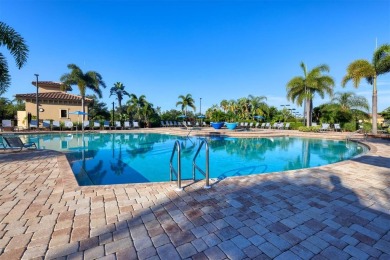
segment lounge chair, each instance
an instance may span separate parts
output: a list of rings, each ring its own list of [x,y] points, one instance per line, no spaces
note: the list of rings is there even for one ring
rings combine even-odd
[[[279,125],[280,124],[275,122],[271,127],[273,129],[277,129]]]
[[[311,126],[317,126],[317,123],[314,122],[313,121]]]
[[[329,131],[330,129],[330,125],[327,123],[323,123],[320,129],[320,132]]]
[[[98,121],[94,121],[93,129],[100,129],[100,122]]]
[[[264,129],[270,129],[271,127],[271,125],[268,121],[265,125]]]
[[[133,121],[133,128],[139,128],[139,123],[137,121]]]
[[[278,129],[281,130],[279,129],[284,129],[284,123],[279,123],[277,126]]]
[[[12,149],[19,149],[20,152],[23,148],[32,149],[36,149],[37,147],[35,143],[33,142],[23,143],[20,137],[14,136],[3,136],[3,139],[8,147]]]
[[[341,129],[340,124],[334,124],[334,130],[336,131],[340,131],[341,133]]]
[[[265,128],[266,123],[264,121],[260,126],[260,128]]]
[[[166,127],[166,125],[164,121],[161,121],[161,125],[162,127]]]
[[[131,129],[131,127],[130,122],[126,121],[124,123],[124,129]]]
[[[104,121],[103,128],[105,129],[109,128],[107,129],[111,130],[110,122],[108,121]]]
[[[207,126],[206,122],[203,121],[203,125],[202,123],[203,127],[205,127]]]
[[[37,129],[37,120],[31,120],[30,123],[30,129],[34,128]]]
[[[119,129],[117,128],[122,129],[122,126],[120,121],[115,121],[115,129]]]
[[[285,130],[288,130],[290,127],[290,123],[286,123],[286,125],[284,127]]]
[[[4,131],[11,131],[13,130],[12,121],[13,120],[2,120],[2,125],[1,130]]]
[[[90,123],[87,119],[87,121],[84,121],[84,129],[89,129],[90,127]]]
[[[53,121],[52,124],[52,130],[56,128],[60,129],[60,122],[58,121]]]
[[[51,124],[50,120],[43,120],[43,125],[42,123],[43,128],[48,129],[52,130],[51,129]]]

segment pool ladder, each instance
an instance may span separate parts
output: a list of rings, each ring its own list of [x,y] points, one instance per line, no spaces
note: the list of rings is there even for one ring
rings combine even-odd
[[[204,188],[207,189],[211,188],[209,181],[209,146],[206,140],[203,140],[200,144],[197,150],[193,159],[193,168],[192,172],[193,176],[193,180],[195,180],[195,176],[196,170],[197,170],[205,176],[205,184]],[[170,161],[170,179],[172,182],[174,173],[177,178],[177,186],[176,190],[178,191],[182,191],[183,189],[181,185],[182,178],[181,177],[181,153],[180,142],[177,140],[174,145],[171,156]],[[204,144],[205,144],[206,156],[206,168],[204,172],[196,163],[196,159],[201,149]],[[173,166],[173,159],[176,152],[177,152],[177,171]]]

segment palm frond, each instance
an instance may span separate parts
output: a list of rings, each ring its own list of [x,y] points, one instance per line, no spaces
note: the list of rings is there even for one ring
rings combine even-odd
[[[0,96],[4,93],[5,93],[8,88],[9,88],[11,81],[11,79],[9,73],[7,62],[4,56],[0,52]]]
[[[377,75],[385,74],[386,73],[390,72],[390,44],[386,44],[381,46],[374,52],[373,62]]]
[[[24,40],[22,36],[14,30],[14,29],[3,22],[0,22],[0,46],[5,45],[7,49],[9,49],[10,52],[14,58],[17,65],[19,69],[26,63],[28,56],[28,51],[29,53],[28,47]]]

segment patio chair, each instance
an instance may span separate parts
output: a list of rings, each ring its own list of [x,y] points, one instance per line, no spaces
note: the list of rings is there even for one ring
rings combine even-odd
[[[270,129],[271,127],[271,125],[268,121],[265,125],[264,129]]]
[[[275,122],[271,127],[273,129],[277,129],[279,125],[279,124]]]
[[[94,121],[93,128],[94,129],[100,129],[100,122],[98,121]]]
[[[261,123],[257,122],[254,127],[255,128],[259,128],[260,124]]]
[[[285,130],[289,130],[290,128],[290,123],[286,123],[286,125],[284,127]]]
[[[202,123],[203,127],[205,127],[207,126],[206,122],[203,121],[203,125]]]
[[[322,132],[329,131],[330,129],[330,125],[327,123],[323,123],[319,131]]]
[[[13,131],[12,120],[2,120],[2,125],[1,130],[4,131]]]
[[[261,128],[265,128],[266,123],[264,122],[263,122],[260,127]]]
[[[139,128],[139,123],[137,121],[133,121],[133,128]]]
[[[87,121],[84,121],[84,129],[90,129],[90,123],[87,119]]]
[[[164,127],[166,127],[165,122],[163,121],[159,121],[161,122],[161,126]]]
[[[56,128],[60,129],[60,122],[58,121],[53,121],[52,124],[52,130]]]
[[[341,129],[340,124],[336,123],[338,124],[334,124],[334,130],[336,131],[340,131],[341,133]]]
[[[111,130],[110,122],[108,121],[104,121],[103,126],[104,130],[105,129],[109,128],[107,129]]]
[[[115,121],[115,129],[119,129],[117,128],[122,129],[122,126],[120,121]]]
[[[31,120],[30,123],[30,129],[34,128],[37,129],[37,120]]]
[[[42,123],[43,128],[48,129],[52,130],[51,129],[51,124],[50,120],[43,120],[43,125]]]
[[[284,123],[279,123],[277,126],[278,129],[281,130],[279,129],[284,129]]]
[[[126,121],[124,123],[124,129],[131,129],[131,127],[130,122]]]
[[[37,147],[35,143],[33,142],[23,143],[20,137],[14,136],[3,136],[3,139],[8,147],[12,149],[19,149],[20,152],[23,148],[32,149],[36,149]]]

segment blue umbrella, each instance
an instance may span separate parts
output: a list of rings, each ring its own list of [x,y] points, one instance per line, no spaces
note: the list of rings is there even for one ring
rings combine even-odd
[[[177,117],[182,118],[186,118],[188,116],[184,115],[180,115]]]
[[[88,113],[81,111],[75,111],[73,112],[69,112],[69,114],[82,115],[88,115]]]
[[[78,124],[79,122],[79,116],[82,115],[88,115],[88,113],[81,111],[76,111],[72,112],[69,112],[69,114],[73,114],[78,115]],[[84,120],[82,120],[82,129],[84,129],[83,124],[84,126]]]
[[[205,116],[203,115],[200,115],[196,117],[200,118],[205,118]]]
[[[259,119],[263,119],[265,117],[261,116],[254,116],[254,118]]]

